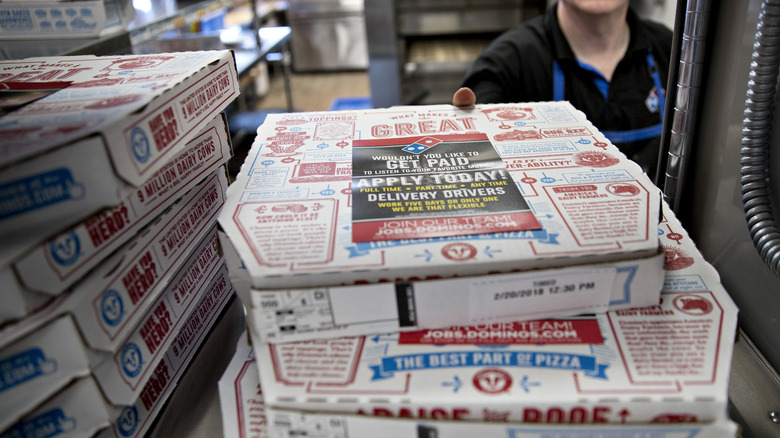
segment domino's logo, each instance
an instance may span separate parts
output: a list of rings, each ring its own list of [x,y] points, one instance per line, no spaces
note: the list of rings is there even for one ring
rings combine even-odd
[[[104,322],[110,326],[116,326],[122,321],[124,313],[123,302],[121,295],[114,289],[105,290],[101,299],[101,314]]]
[[[146,163],[149,159],[151,155],[151,147],[147,136],[143,129],[136,127],[132,129],[130,136],[130,142],[132,151],[136,159],[140,163]]]
[[[127,406],[122,411],[116,421],[116,427],[121,435],[127,437],[132,436],[136,431],[139,421],[138,409],[134,406]]]
[[[75,263],[79,258],[81,250],[79,238],[75,231],[71,231],[55,238],[49,242],[48,246],[51,257],[59,266],[69,266]]]
[[[128,378],[134,378],[138,376],[142,370],[143,362],[142,354],[140,348],[135,343],[129,342],[123,348],[121,354],[121,363],[123,371]]]
[[[426,151],[432,147],[442,142],[442,140],[432,137],[425,137],[401,149],[405,152],[415,154],[419,154]]]

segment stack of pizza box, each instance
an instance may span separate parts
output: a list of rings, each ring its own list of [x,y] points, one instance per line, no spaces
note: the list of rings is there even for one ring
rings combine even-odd
[[[640,431],[666,436],[735,436],[735,425],[727,418],[727,383],[736,325],[736,308],[673,214],[663,207],[658,188],[578,111],[564,101],[457,108],[445,105],[353,111],[270,115],[262,126],[220,215],[221,237],[235,287],[246,309],[252,354],[239,353],[223,379],[223,421],[226,436],[244,436],[250,429],[276,436],[299,434],[339,437],[368,435],[438,437],[498,436],[561,436],[576,433],[633,437]]]
[[[62,40],[104,37],[114,34],[126,29],[135,16],[135,9],[129,0],[85,0],[74,6],[70,2],[59,0],[43,0],[32,2],[24,2],[16,0],[5,0],[0,3],[0,40],[4,40],[3,56],[21,49],[39,50],[33,53],[45,52],[48,45],[48,40],[57,39]]]
[[[225,165],[232,152],[225,116],[221,113],[238,94],[238,80],[232,51],[106,57],[84,56],[34,58],[0,62],[0,85],[4,90],[4,112],[0,118],[0,205],[2,308],[0,312],[0,434],[11,436],[143,436],[223,308],[234,292],[217,238],[216,218],[224,202],[228,183]]]

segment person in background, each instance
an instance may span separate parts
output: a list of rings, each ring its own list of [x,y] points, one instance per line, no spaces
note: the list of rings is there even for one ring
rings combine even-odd
[[[453,96],[453,105],[468,106],[477,103],[513,103],[557,100],[567,100],[584,113],[593,124],[631,159],[639,163],[648,175],[654,175],[658,156],[665,98],[664,86],[668,73],[671,54],[672,32],[662,24],[640,19],[629,6],[629,0],[561,0],[549,7],[545,15],[535,17],[504,33],[491,43],[472,64],[459,90]]]

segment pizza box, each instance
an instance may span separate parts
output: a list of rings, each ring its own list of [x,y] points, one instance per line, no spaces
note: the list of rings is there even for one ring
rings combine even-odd
[[[89,437],[104,429],[110,425],[109,410],[96,383],[90,376],[79,379],[45,402],[26,414],[23,418],[4,432],[2,436],[15,437],[33,437],[54,436],[66,438],[71,437]]]
[[[156,172],[140,187],[116,205],[100,211],[74,226],[60,232],[35,247],[14,263],[15,270],[22,282],[28,289],[54,295],[62,292],[125,242],[136,234],[139,229],[161,214],[163,210],[208,176],[213,177],[214,172],[232,156],[229,132],[224,114],[220,114],[200,131],[178,155]]]
[[[214,51],[128,56],[72,56],[0,61],[0,83],[14,95],[19,107],[6,106],[7,113],[0,117],[0,135],[4,139],[0,148],[0,237],[11,244],[20,240],[32,247],[34,236],[47,235],[72,225],[103,208],[114,206],[140,187],[177,154],[238,95],[238,82],[232,51]]]
[[[504,438],[509,437],[540,438],[558,436],[601,436],[634,438],[645,435],[661,438],[669,438],[683,436],[693,438],[736,437],[738,428],[731,420],[723,419],[711,423],[620,425],[590,424],[517,424],[417,419],[304,412],[266,407],[258,374],[256,358],[245,333],[237,344],[236,351],[219,382],[220,407],[222,416],[223,436],[227,438],[311,435],[323,438],[344,438],[352,436],[412,436],[420,438],[470,438],[475,436]]]
[[[51,300],[28,317],[5,326],[11,334],[28,326],[27,320],[43,317],[50,319],[68,313],[74,318],[90,348],[110,352],[114,351],[122,340],[137,323],[142,315],[161,292],[177,270],[214,227],[216,216],[224,201],[227,179],[223,168],[218,168],[214,173],[172,204],[159,216],[65,293]]]
[[[220,168],[212,177],[195,188],[135,238],[128,243],[125,251],[120,250],[110,257],[89,275],[75,285],[66,297],[63,307],[75,317],[86,342],[92,349],[113,352],[130,330],[137,325],[144,313],[170,282],[177,271],[213,230],[218,212],[224,202],[224,192],[227,184],[224,172]]]
[[[666,208],[660,230],[666,229],[668,263],[660,304],[569,318],[462,326],[431,330],[257,346],[262,337],[250,326],[266,405],[287,409],[433,419],[527,423],[608,423],[711,422],[726,418],[729,373],[737,324],[737,308],[672,213]],[[690,259],[681,264],[676,262],[682,253]]]
[[[137,244],[139,232],[149,234],[142,226],[151,227],[147,223],[157,219],[157,228],[161,227],[163,211],[178,202],[179,209],[193,203],[196,196],[203,196],[217,189],[223,195],[227,186],[224,166],[215,162],[210,167],[208,177],[195,179],[187,182],[189,193],[180,186],[172,197],[167,197],[168,192],[158,191],[159,196],[168,198],[154,208],[154,215],[144,214],[142,207],[134,202],[119,205],[118,210],[125,211],[117,216],[106,217],[103,212],[90,219],[100,220],[99,223],[88,222],[57,237],[20,260],[20,264],[25,267],[28,278],[34,279],[37,271],[40,278],[52,280],[48,285],[58,289],[56,280],[52,278],[56,275],[67,275],[70,281],[80,280],[87,281],[84,273],[94,269],[109,271],[124,257],[133,254],[123,253],[122,244],[130,246],[139,251],[141,247]],[[0,322],[9,323],[24,317],[52,302],[52,295],[26,289],[11,267],[0,268],[0,282],[8,305],[0,311]],[[69,263],[47,263],[36,266],[34,262],[36,255],[51,261],[66,256],[70,256]],[[70,297],[66,302],[78,302],[78,293],[76,298]],[[135,238],[136,244],[125,242]],[[97,237],[104,239],[96,245]],[[173,213],[169,213],[163,217],[170,218]],[[219,203],[223,202],[223,196],[219,196]],[[181,199],[176,197],[186,191]],[[216,219],[212,217],[207,219],[213,222]],[[170,223],[168,227],[173,227],[175,223]],[[213,205],[208,208],[219,209]],[[188,218],[178,219],[185,222]]]
[[[220,317],[235,320],[241,320],[243,311],[240,305],[228,305],[235,294],[229,282],[218,293],[210,294],[211,298],[205,301],[192,313],[184,324],[185,329],[179,332],[160,363],[154,368],[149,380],[143,387],[138,398],[131,404],[115,406],[111,426],[95,436],[99,438],[132,438],[145,436],[174,390],[190,364],[199,360],[209,360],[209,354],[214,351],[214,347],[208,348],[212,340],[205,340]],[[224,334],[214,331],[215,335]],[[216,343],[222,340],[216,338]]]
[[[92,374],[86,378],[81,379],[30,412],[10,428],[8,432],[19,430],[58,430],[64,436],[93,436],[96,431],[109,426],[115,415],[119,414],[117,406],[133,405],[142,394],[146,384],[160,385],[158,365],[162,363],[169,349],[183,349],[183,339],[196,333],[202,318],[206,318],[232,294],[226,267],[217,253],[217,236],[213,233],[208,244],[209,248],[200,252],[186,271],[182,271],[165,295],[161,296],[120,350],[114,356],[97,353],[88,349],[80,352],[88,357]],[[35,401],[47,394],[30,390],[26,394],[36,394]],[[173,341],[178,335],[179,344],[174,346]],[[78,333],[70,332],[71,336],[79,337]],[[93,417],[81,417],[91,412]],[[95,421],[101,427],[95,428]]]
[[[0,429],[0,433],[12,436],[20,431],[25,432],[27,436],[50,436],[54,430],[61,436],[110,436],[127,437],[144,436],[187,367],[204,341],[210,330],[234,294],[230,284],[226,282],[227,272],[223,265],[222,272],[213,283],[207,294],[203,296],[197,306],[182,325],[187,328],[176,332],[174,342],[166,348],[164,356],[153,368],[148,380],[139,390],[139,395],[127,404],[115,404],[106,399],[93,374],[75,379],[62,390],[57,392],[61,387],[54,388],[46,394],[38,394],[44,401],[27,411],[6,430],[5,409],[2,415],[4,422]],[[241,310],[239,306],[234,306],[234,310],[224,317],[239,319]],[[32,431],[49,433],[32,435]],[[57,393],[47,398],[53,392]]]
[[[23,413],[69,382],[72,376],[90,372],[99,365],[110,361],[113,354],[136,328],[146,330],[138,325],[148,311],[172,280],[172,294],[183,302],[183,293],[197,277],[192,270],[184,270],[181,276],[176,276],[177,271],[193,253],[201,240],[206,248],[194,254],[213,252],[217,242],[215,224],[217,212],[222,204],[226,183],[224,172],[217,171],[210,184],[206,181],[174,205],[175,210],[163,215],[105,262],[74,288],[33,314],[19,321],[5,326],[1,332],[0,355],[9,352],[4,366],[10,379],[5,385],[7,391],[20,390],[30,401],[13,403],[14,412]],[[55,321],[66,321],[75,327],[56,330],[42,342],[51,342],[63,357],[56,360],[59,364],[40,358],[42,347],[25,347],[24,339],[37,339],[44,327],[52,326]],[[85,368],[78,368],[70,363],[80,364],[85,357]],[[137,389],[137,378],[128,384]],[[204,257],[190,262],[196,263],[209,259]],[[123,358],[131,364],[129,355]],[[155,326],[154,335],[161,331]],[[25,352],[14,356],[22,348]],[[39,376],[53,376],[39,380]],[[203,240],[210,235],[210,241]],[[9,417],[8,421],[19,419]]]
[[[660,213],[660,193],[646,176],[567,102],[513,105],[486,105],[467,110],[445,105],[315,113],[271,114],[264,122],[234,184],[229,189],[226,205],[218,220],[239,255],[252,281],[251,301],[246,304],[250,318],[268,343],[468,324],[529,319],[657,304],[664,273],[657,232]],[[476,162],[464,172],[428,172],[429,183],[418,184],[411,153],[390,152],[423,140],[435,141],[441,157],[451,155],[488,156],[492,149],[501,168],[482,169],[497,163]],[[416,207],[369,186],[373,177],[354,177],[357,149],[361,150],[360,172],[374,172],[381,186],[389,171],[403,172],[395,177],[407,198],[429,196],[445,204],[432,205],[427,213],[445,216],[410,216],[412,210],[428,209],[427,201],[416,201]],[[509,192],[516,186],[528,208],[520,214],[493,214],[478,220],[460,212],[474,204],[489,210],[499,190]],[[368,210],[390,216],[373,224],[354,220]],[[515,220],[537,220],[542,229],[509,230]],[[520,135],[506,122],[514,118],[533,134]],[[435,236],[463,227],[479,234]],[[358,226],[367,234],[380,240],[354,241]],[[452,209],[448,208],[453,193],[465,193]],[[367,161],[388,168],[368,170]],[[368,204],[362,211],[355,204],[357,198]]]
[[[359,436],[370,436],[376,438],[394,438],[400,436],[422,438],[508,438],[596,437],[627,438],[649,437],[658,438],[736,438],[740,436],[738,424],[726,419],[711,423],[683,424],[619,425],[573,424],[520,424],[457,422],[440,420],[417,420],[384,418],[354,415],[335,415],[306,413],[273,409],[266,409],[266,420],[268,424],[267,434],[259,437],[315,436],[319,438],[343,438]],[[226,435],[226,437],[238,437],[243,435]]]
[[[144,384],[148,382],[152,371],[162,359],[178,333],[191,329],[184,326],[188,317],[196,310],[215,302],[231,289],[227,269],[219,251],[216,228],[212,228],[208,235],[192,253],[176,274],[168,286],[145,313],[140,321],[120,344],[116,351],[109,353],[90,351],[90,362],[95,378],[100,385],[107,400],[113,404],[130,404],[139,396]]]
[[[218,170],[211,179],[205,181],[195,188],[123,247],[106,260],[65,294],[60,305],[60,311],[70,313],[76,321],[86,344],[92,349],[99,351],[114,352],[129,332],[133,330],[154,301],[169,284],[178,270],[213,230],[217,213],[223,204],[226,179],[224,172]]]
[[[68,315],[49,321],[48,315],[37,314],[25,319],[12,330],[6,329],[2,334],[11,340],[0,346],[0,360],[4,377],[1,402],[3,408],[0,417],[0,432],[9,427],[21,427],[19,422],[31,417],[50,418],[42,409],[42,403],[50,404],[52,397],[62,397],[61,390],[77,379],[86,377],[99,388],[101,407],[108,410],[111,422],[127,429],[127,422],[139,419],[128,415],[128,408],[137,415],[140,409],[146,409],[143,415],[159,411],[167,396],[162,390],[170,391],[226,304],[234,295],[225,264],[220,256],[215,256],[217,247],[216,230],[212,229],[208,247],[182,275],[166,297],[168,306],[160,299],[131,337],[127,339],[120,354],[113,357],[92,350],[82,342],[80,333]],[[84,395],[80,390],[78,395],[67,394],[68,403],[92,406],[94,397],[91,390]],[[122,369],[112,373],[111,366]],[[143,418],[150,423],[153,418]]]
[[[55,38],[66,39],[107,36],[125,29],[135,16],[135,10],[130,0],[87,0],[70,2],[58,1],[34,1],[30,2],[10,1],[0,2],[0,40],[9,40],[32,39],[42,40]]]
[[[224,372],[218,382],[220,409],[222,420],[223,438],[256,436],[264,438],[268,437],[265,409],[253,347],[249,343],[248,333],[244,330],[236,345],[236,350]]]
[[[52,320],[40,316],[26,319],[15,327],[7,327],[0,332],[0,369],[3,373],[0,377],[0,432],[16,423],[26,414],[77,378],[87,376],[90,372],[88,360],[85,349],[72,318],[66,315]]]

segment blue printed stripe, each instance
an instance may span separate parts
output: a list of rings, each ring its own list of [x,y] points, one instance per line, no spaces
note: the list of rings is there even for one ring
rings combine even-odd
[[[381,363],[370,367],[373,372],[372,380],[392,378],[396,372],[406,372],[419,370],[449,368],[495,366],[533,368],[556,369],[571,371],[583,371],[587,377],[606,379],[607,364],[599,364],[594,356],[563,353],[549,353],[526,351],[516,352],[476,351],[455,351],[443,353],[423,353],[393,356],[382,358]]]
[[[414,239],[402,240],[393,240],[373,242],[361,242],[344,248],[349,252],[349,258],[367,255],[374,250],[381,250],[394,247],[425,244],[429,244],[439,242],[447,242],[481,240],[533,240],[541,243],[557,245],[560,243],[557,240],[558,234],[554,233],[548,233],[545,229],[536,230],[516,231],[496,233],[466,235],[454,237]]]

